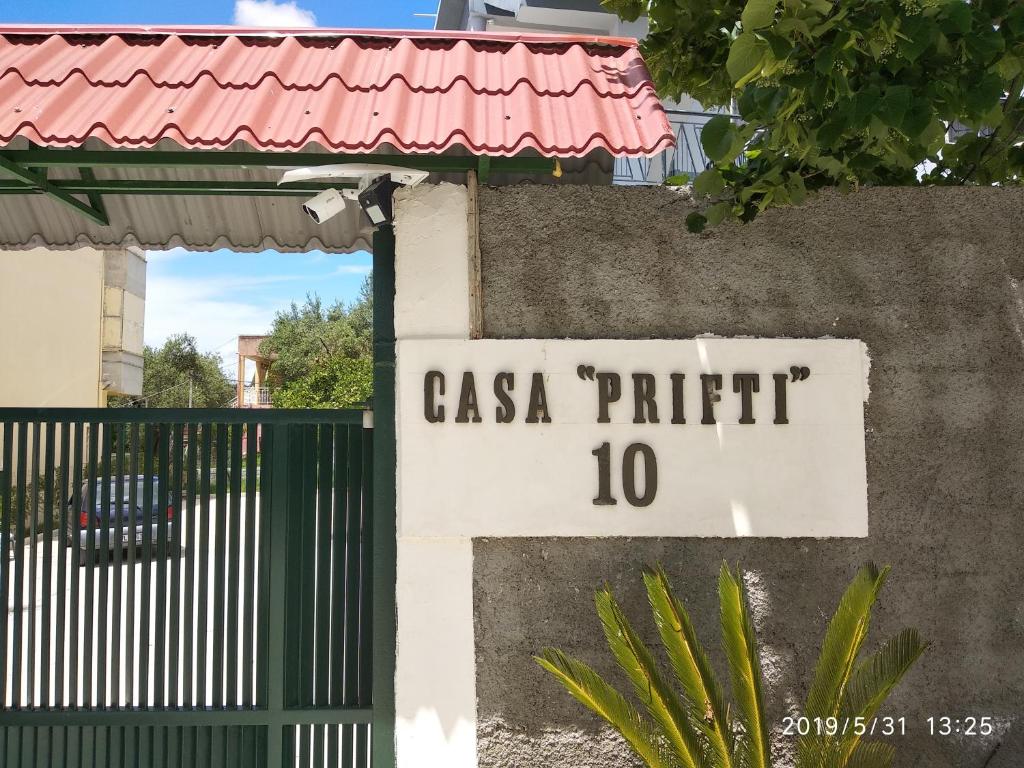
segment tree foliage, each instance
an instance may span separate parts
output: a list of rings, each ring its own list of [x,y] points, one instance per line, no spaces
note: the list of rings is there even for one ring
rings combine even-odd
[[[273,403],[276,407],[333,408],[352,407],[368,400],[372,390],[372,282],[368,277],[355,304],[346,307],[341,301],[326,307],[317,295],[310,295],[301,306],[293,303],[289,309],[276,315],[270,335],[261,344],[261,352],[275,358],[270,370]]]
[[[630,21],[649,13],[650,34],[641,46],[661,95],[671,99],[687,93],[707,107],[739,112],[739,121],[723,115],[713,118],[703,130],[702,145],[711,163],[695,180],[695,193],[706,200],[705,210],[687,220],[692,230],[726,219],[750,220],[769,206],[801,203],[809,192],[829,185],[851,190],[861,185],[911,185],[1018,184],[1024,167],[1024,103],[1024,3],[1007,0],[651,0],[603,0],[606,5]]]
[[[143,360],[143,391],[141,396],[131,398],[119,397],[111,398],[108,404],[112,407],[135,405],[158,408],[186,408],[189,403],[189,383],[192,382],[192,407],[225,407],[234,395],[234,386],[221,369],[221,360],[215,353],[199,353],[195,338],[187,334],[170,336],[160,348],[145,346]]]
[[[729,706],[684,604],[675,595],[661,567],[644,573],[648,599],[676,686],[659,670],[653,655],[630,624],[608,587],[596,592],[595,601],[607,643],[647,715],[586,664],[556,649],[545,649],[536,661],[559,681],[571,695],[615,728],[649,768],[770,768],[772,761],[759,652],[742,573],[723,564],[718,582],[723,647],[730,672],[735,706]],[[894,748],[883,742],[864,739],[881,704],[926,648],[914,629],[903,630],[865,659],[859,659],[867,636],[871,610],[888,572],[869,564],[861,568],[845,592],[825,634],[803,715],[815,725],[796,742],[796,768],[888,768],[894,759]]]
[[[373,368],[372,358],[368,356],[353,358],[335,355],[319,363],[307,374],[285,384],[271,393],[274,407],[293,408],[349,408],[362,405],[368,401],[372,392]]]

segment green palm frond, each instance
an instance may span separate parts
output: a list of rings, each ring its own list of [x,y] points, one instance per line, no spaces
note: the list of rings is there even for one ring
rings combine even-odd
[[[744,736],[740,744],[743,765],[752,768],[768,768],[770,761],[768,730],[765,718],[762,688],[762,675],[755,634],[742,581],[742,573],[737,569],[735,576],[724,562],[720,572],[719,587],[723,644],[732,674],[733,692],[736,699]]]
[[[595,601],[609,647],[621,667],[632,682],[637,696],[644,704],[658,725],[682,764],[687,768],[703,768],[703,755],[698,737],[676,695],[659,674],[652,655],[632,628],[610,591],[606,588],[595,593]]]
[[[655,621],[673,669],[685,692],[693,721],[707,740],[714,765],[730,768],[732,764],[733,737],[723,694],[703,648],[699,641],[687,611],[673,593],[663,568],[659,567],[652,571],[645,571],[643,576]]]
[[[654,720],[642,713],[587,665],[555,649],[545,649],[536,661],[554,676],[575,698],[614,727],[649,768],[769,768],[771,759],[763,696],[763,679],[757,644],[742,572],[723,563],[718,580],[723,644],[730,669],[735,706],[728,705],[683,603],[676,598],[661,567],[643,573],[648,597],[663,644],[685,694],[682,698],[658,671],[652,653],[640,639],[607,587],[596,594],[595,602],[610,649]],[[845,592],[827,630],[809,693],[805,717],[848,723],[866,723],[875,717],[883,702],[926,648],[915,629],[902,630],[862,663],[857,661],[867,633],[871,610],[889,570],[867,565],[861,568]],[[796,768],[891,768],[896,750],[886,743],[865,740],[856,734],[857,727],[842,728],[833,736],[814,731],[798,740]]]
[[[840,711],[842,716],[872,718],[892,690],[928,646],[922,641],[916,629],[904,629],[888,641],[874,654],[858,665],[846,689]]]
[[[651,723],[638,712],[620,693],[607,683],[588,665],[567,655],[556,649],[547,648],[542,651],[542,656],[534,657],[538,664],[558,679],[571,695],[614,727],[641,758],[649,768],[678,768],[678,764]]]
[[[874,564],[868,563],[860,568],[843,595],[826,631],[808,696],[804,714],[810,719],[838,717],[843,699],[869,628],[871,609],[888,574],[888,567],[879,571]],[[856,742],[852,734],[842,735],[810,734],[800,737],[797,747],[799,768],[837,767],[843,768],[845,761]]]
[[[861,568],[845,592],[826,632],[808,696],[805,713],[808,718],[824,718],[837,716],[845,687],[854,668],[857,656],[867,635],[871,608],[888,573],[888,567],[880,571],[870,562]]]
[[[895,758],[895,749],[892,745],[878,741],[862,741],[855,748],[843,765],[843,768],[891,768]]]
[[[840,709],[841,718],[851,720],[862,717],[864,721],[870,721],[896,685],[927,647],[915,629],[905,629],[888,641],[873,655],[858,665],[847,686]],[[849,734],[841,741],[840,756],[851,756],[862,741],[855,733]]]

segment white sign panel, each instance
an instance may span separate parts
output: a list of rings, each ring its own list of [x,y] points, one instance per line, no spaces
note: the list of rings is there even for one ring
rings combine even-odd
[[[868,535],[863,410],[867,392],[867,356],[863,344],[855,340],[707,339],[687,340],[408,340],[397,343],[399,531],[402,536],[704,536],[819,537]]]

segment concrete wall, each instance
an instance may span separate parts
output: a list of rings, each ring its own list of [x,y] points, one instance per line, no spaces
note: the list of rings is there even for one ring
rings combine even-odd
[[[699,631],[721,669],[714,576],[724,557],[749,571],[768,684],[769,711],[777,723],[803,699],[826,623],[845,584],[866,558],[894,567],[878,607],[869,646],[903,626],[916,626],[933,644],[882,712],[906,719],[907,736],[895,740],[900,768],[1007,768],[1024,760],[1024,599],[1021,595],[1023,557],[1024,447],[1024,192],[1012,190],[868,190],[852,196],[826,195],[801,208],[771,211],[750,226],[726,226],[697,237],[684,231],[688,201],[664,189],[521,187],[480,191],[484,334],[500,338],[687,338],[699,334],[860,338],[872,357],[866,424],[870,535],[865,539],[474,539],[473,549],[478,754],[480,766],[566,766],[599,768],[633,764],[622,744],[535,666],[529,657],[548,644],[576,653],[622,683],[607,652],[592,602],[593,590],[608,581],[652,645],[656,640],[639,577],[642,565],[661,561],[691,608]],[[926,717],[993,716],[998,731],[990,737],[929,737]]]
[[[104,253],[88,247],[72,251],[51,251],[41,249],[0,252],[0,352],[0,407],[96,407],[102,404],[101,378],[104,290]]]
[[[90,248],[60,251],[38,248],[27,251],[0,251],[0,407],[103,407],[108,393],[141,394],[146,262],[142,253],[128,250],[102,251]]]

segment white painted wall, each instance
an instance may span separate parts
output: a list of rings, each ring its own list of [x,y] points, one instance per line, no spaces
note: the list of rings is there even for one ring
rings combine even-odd
[[[426,526],[415,537],[398,534],[397,573],[396,748],[398,768],[473,768],[476,764],[476,703],[472,587],[472,541],[465,537],[441,537]],[[444,184],[400,190],[395,199],[396,261],[395,327],[397,339],[469,339],[469,260],[468,197],[466,187]],[[400,479],[396,510],[400,518],[409,499],[402,497]],[[398,477],[411,468],[398,460]],[[399,447],[403,438],[399,427]]]
[[[396,716],[397,763],[399,768],[425,768],[439,766],[466,768],[476,765],[476,714],[475,659],[472,605],[472,546],[471,539],[399,536],[397,553],[398,654],[396,672]]]
[[[402,188],[395,194],[396,274],[395,327],[397,339],[468,339],[469,317],[468,279],[468,195],[466,187],[448,184]]]

